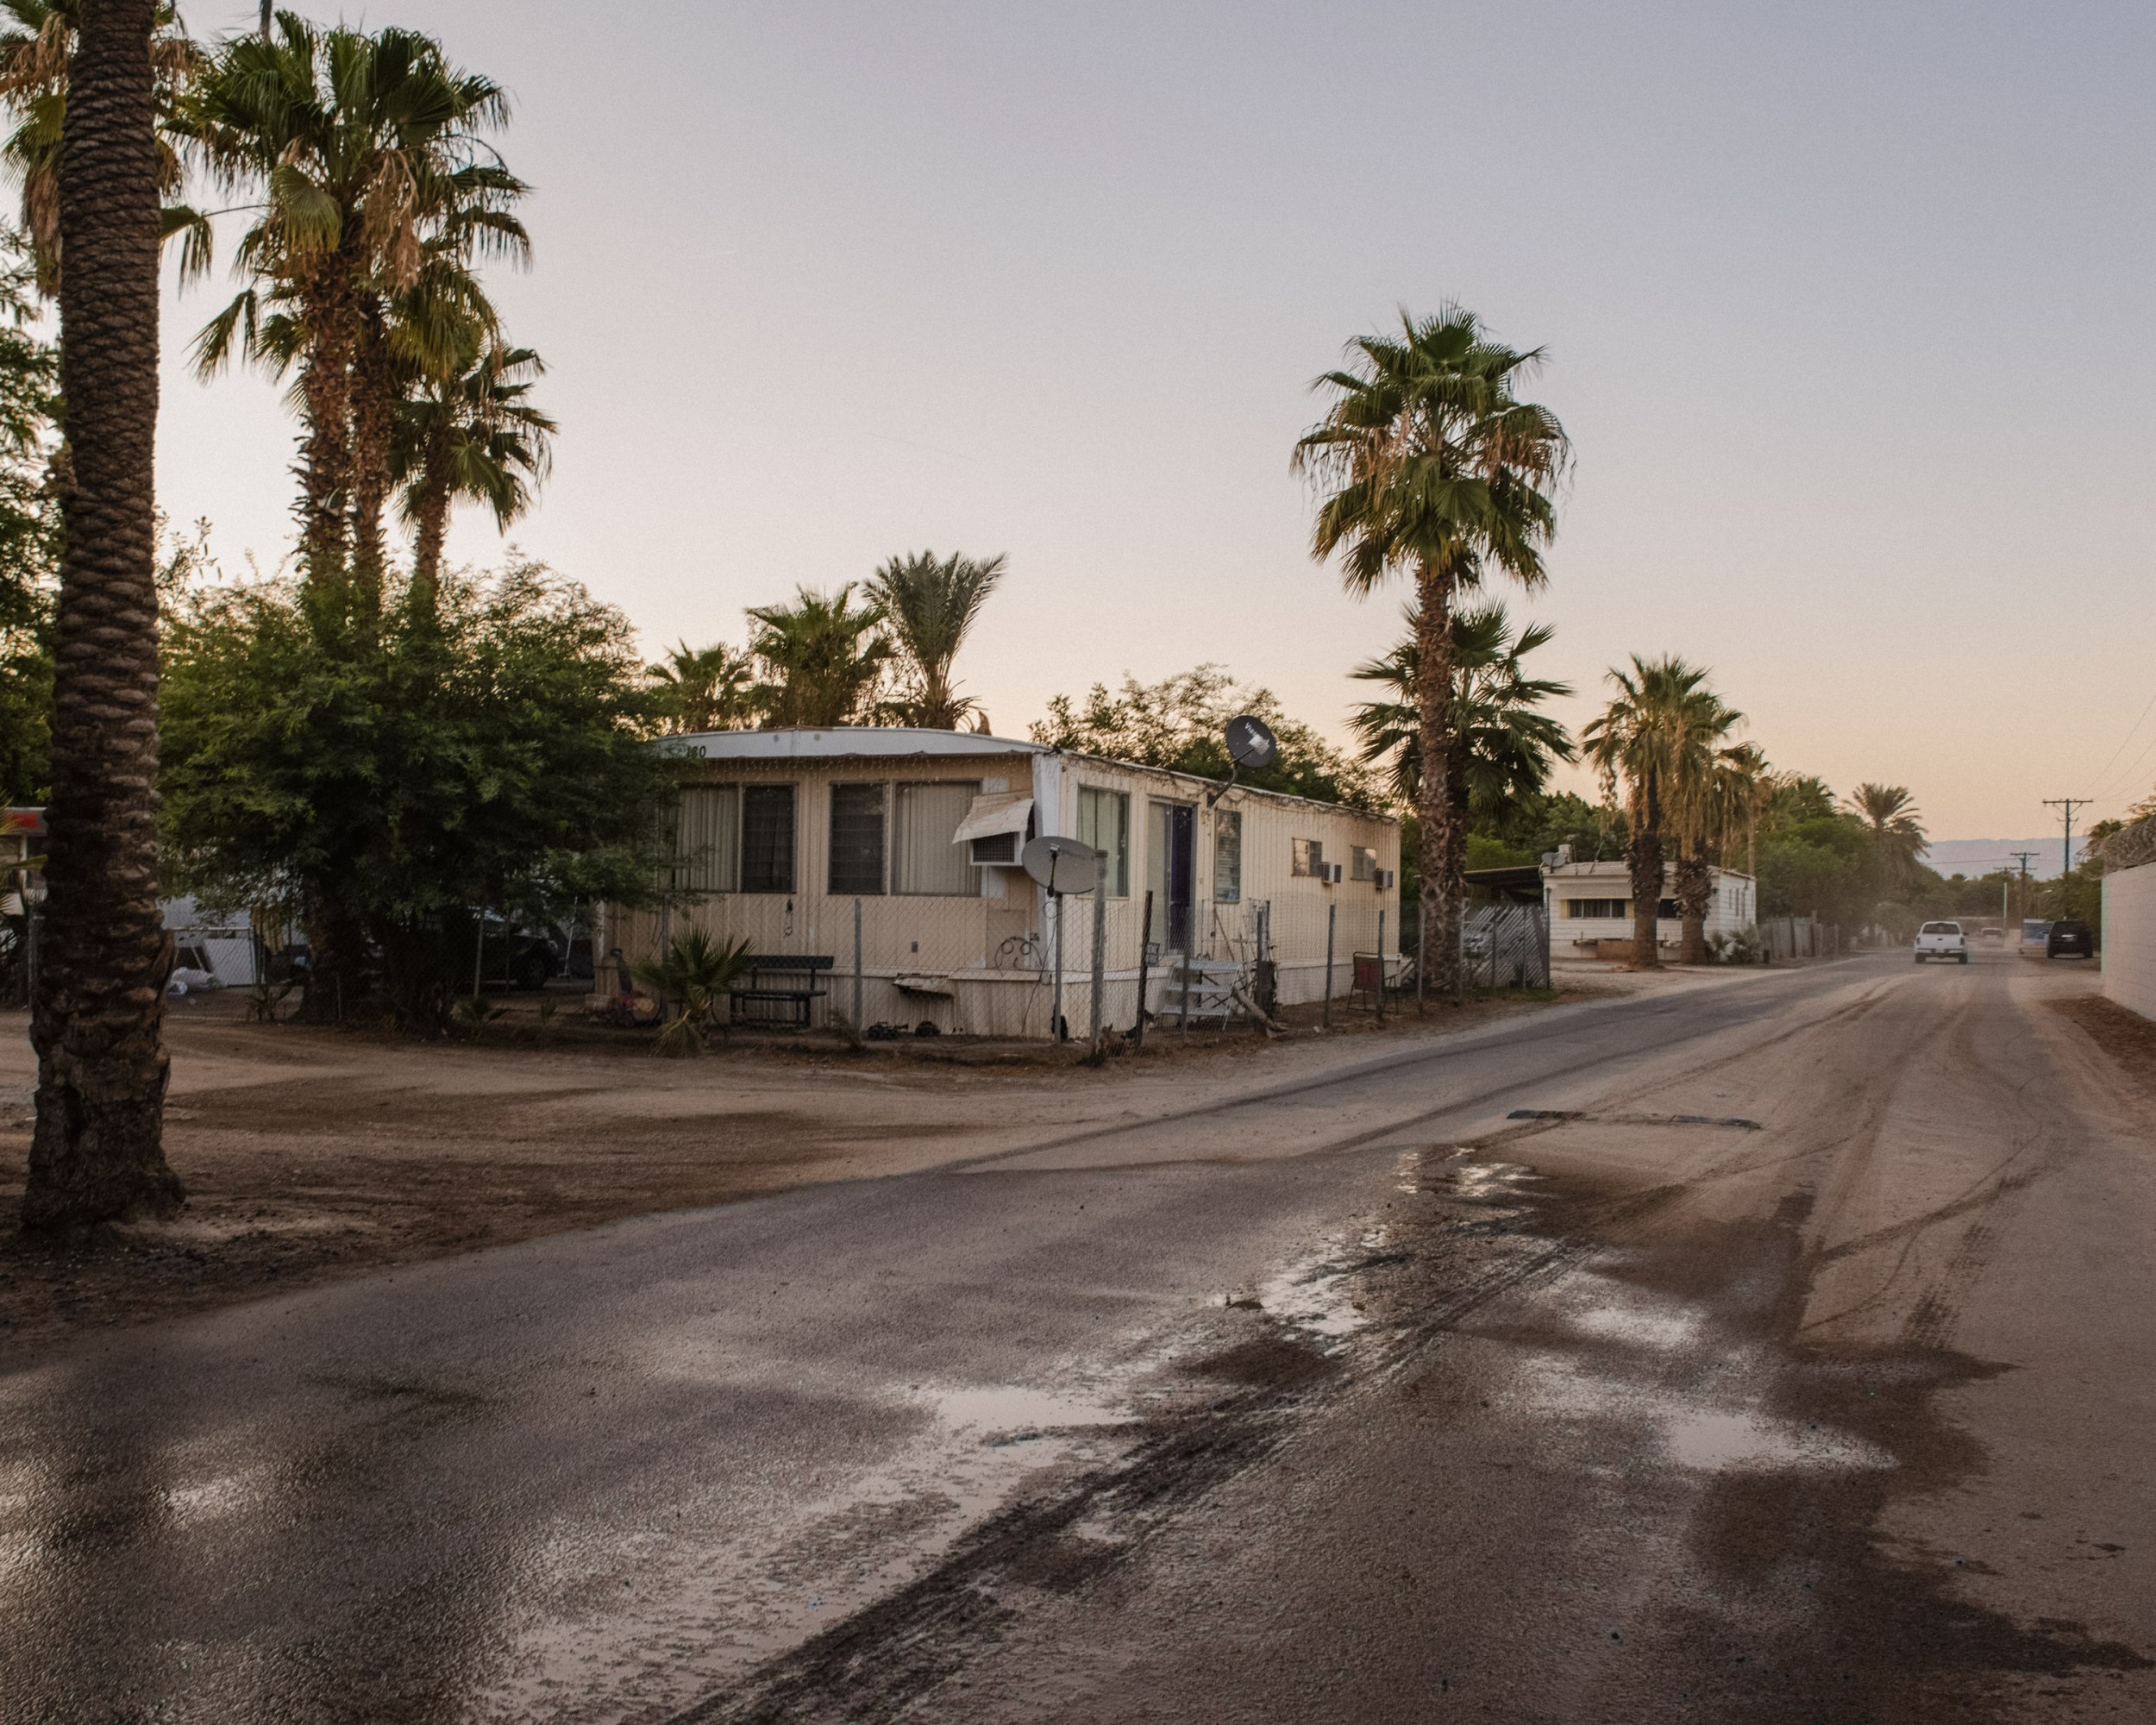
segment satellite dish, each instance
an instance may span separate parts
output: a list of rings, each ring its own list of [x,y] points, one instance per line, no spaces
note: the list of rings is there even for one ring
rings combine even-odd
[[[1083,894],[1091,891],[1098,882],[1100,869],[1095,849],[1073,837],[1044,835],[1027,843],[1020,854],[1019,862],[1027,874],[1052,894]]]
[[[1231,759],[1238,768],[1262,769],[1273,764],[1277,757],[1277,742],[1269,727],[1258,718],[1247,714],[1231,718],[1225,728],[1226,748]]]

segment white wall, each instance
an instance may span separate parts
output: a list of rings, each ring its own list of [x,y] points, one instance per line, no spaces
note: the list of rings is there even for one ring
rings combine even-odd
[[[2103,988],[2106,996],[2147,1018],[2156,1019],[2156,862],[2106,874],[2103,881]]]

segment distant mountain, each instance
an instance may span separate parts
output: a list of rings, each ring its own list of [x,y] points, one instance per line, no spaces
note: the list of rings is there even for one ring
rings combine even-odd
[[[2051,879],[2060,874],[2062,834],[2056,831],[2046,837],[2014,839],[1968,839],[1934,841],[1922,855],[1921,861],[1942,875],[1977,876],[2002,869],[2018,869],[2019,863],[2013,852],[2029,851],[2028,867],[2031,878]],[[2073,856],[2078,864],[2085,849],[2085,840],[2078,833],[2073,841]]]

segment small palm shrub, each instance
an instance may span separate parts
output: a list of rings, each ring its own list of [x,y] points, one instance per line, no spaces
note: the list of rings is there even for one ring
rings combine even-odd
[[[748,969],[749,941],[716,939],[699,928],[673,938],[659,958],[637,962],[630,966],[633,979],[661,997],[670,1012],[657,1044],[661,1053],[685,1056],[700,1051],[712,1032],[721,1028],[718,1015],[721,1003]]]

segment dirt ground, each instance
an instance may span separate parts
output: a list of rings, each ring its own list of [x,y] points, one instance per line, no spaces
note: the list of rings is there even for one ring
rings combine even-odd
[[[899,1173],[1038,1133],[1187,1104],[1200,1094],[1338,1057],[1344,1044],[1426,1036],[1628,985],[1600,975],[1566,981],[1555,994],[1389,1012],[1385,1023],[1336,1002],[1331,1031],[1319,1032],[1314,1007],[1293,1012],[1289,1035],[1269,1040],[1251,1030],[1150,1030],[1146,1048],[1087,1070],[1077,1049],[938,1038],[849,1049],[826,1034],[740,1038],[694,1059],[657,1058],[647,1034],[609,1032],[520,1000],[474,1040],[424,1046],[379,1033],[246,1023],[239,994],[174,1001],[167,1026],[174,1069],[167,1113],[166,1155],[191,1190],[182,1217],[60,1240],[23,1234],[13,1223],[27,1167],[34,1071],[23,1013],[0,1014],[0,1354],[21,1358],[90,1327],[133,1323],[393,1264],[456,1253],[657,1211],[732,1202],[810,1182]]]
[[[2081,1028],[2124,1070],[2135,1079],[2145,1091],[2156,1095],[2156,1024],[2099,994],[2088,994],[2059,999],[2050,1003],[2053,1008]]]

